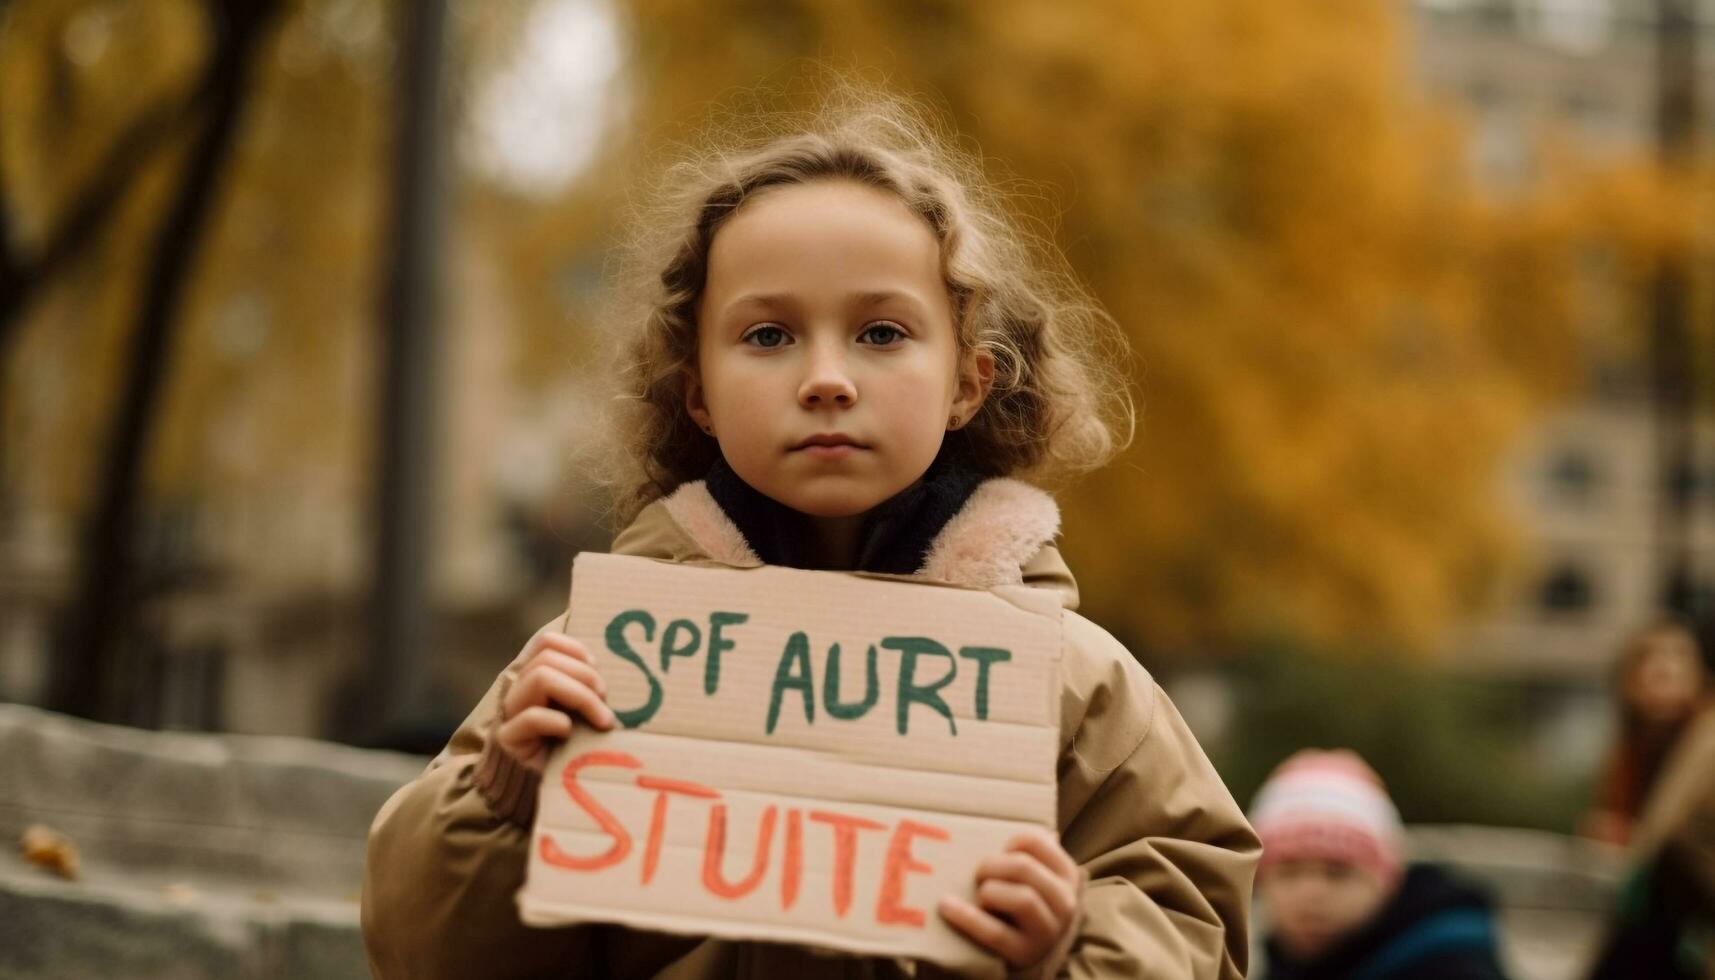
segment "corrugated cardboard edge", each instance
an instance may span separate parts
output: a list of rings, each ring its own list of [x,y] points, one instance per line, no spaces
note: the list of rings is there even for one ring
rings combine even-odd
[[[630,910],[621,924],[627,927],[683,936],[708,936],[722,940],[793,944],[828,952],[833,957],[880,957],[890,959],[899,958],[898,946],[879,940],[860,940],[846,934],[801,928],[778,928],[765,935],[754,931],[744,923],[656,913],[640,913]],[[520,916],[525,925],[540,928],[565,927],[568,918],[584,923],[619,922],[584,908],[534,899],[519,899]],[[966,958],[955,960],[935,960],[937,965],[980,980],[1004,980],[1005,961],[970,943],[960,948],[969,954]],[[831,943],[842,943],[845,949],[834,949]]]

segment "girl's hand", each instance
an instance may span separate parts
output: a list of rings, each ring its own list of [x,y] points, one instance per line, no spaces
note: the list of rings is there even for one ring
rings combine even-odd
[[[978,944],[995,952],[1015,971],[1035,967],[1067,939],[1075,924],[1083,893],[1083,871],[1050,832],[1038,829],[1021,834],[1009,841],[1005,851],[984,860],[977,870],[977,906],[956,896],[944,896],[939,905],[940,914],[952,926]]]
[[[605,731],[615,726],[615,716],[605,702],[606,685],[594,667],[593,658],[581,643],[566,634],[543,630],[530,639],[522,655],[526,661],[501,701],[501,722],[496,733],[497,744],[509,755],[538,773],[544,770],[551,743],[571,736],[574,714],[593,727]]]

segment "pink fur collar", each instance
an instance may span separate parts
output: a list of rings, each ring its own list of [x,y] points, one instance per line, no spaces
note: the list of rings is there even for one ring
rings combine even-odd
[[[1060,517],[1057,505],[1046,492],[1012,478],[987,479],[937,536],[917,576],[969,587],[983,588],[1022,583],[1022,568],[1058,534]],[[710,559],[724,564],[744,567],[762,564],[741,533],[713,499],[702,480],[684,484],[662,502],[674,521]]]

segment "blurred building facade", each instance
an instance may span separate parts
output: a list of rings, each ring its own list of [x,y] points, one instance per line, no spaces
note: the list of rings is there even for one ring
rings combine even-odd
[[[1635,353],[1591,363],[1576,401],[1541,421],[1519,445],[1505,474],[1505,495],[1520,532],[1524,566],[1493,614],[1455,630],[1449,640],[1461,664],[1486,673],[1577,687],[1601,684],[1625,635],[1660,615],[1669,599],[1705,614],[1715,575],[1715,430],[1698,400],[1691,425],[1691,461],[1668,470],[1661,462],[1649,364]],[[1500,192],[1529,183],[1540,147],[1568,139],[1590,158],[1650,155],[1659,141],[1657,63],[1659,0],[1412,0],[1412,19],[1420,80],[1429,91],[1464,107],[1472,135],[1473,171]],[[1698,130],[1708,133],[1715,99],[1715,6],[1699,0],[1691,12],[1697,33]],[[1635,305],[1592,303],[1579,311],[1578,334],[1598,338],[1648,330]],[[1657,517],[1664,505],[1682,508],[1688,569],[1683,581],[1663,582],[1658,569],[1661,535]],[[1593,260],[1590,276],[1615,275]]]
[[[1663,477],[1655,460],[1655,417],[1645,399],[1598,395],[1545,421],[1520,448],[1508,475],[1512,509],[1525,516],[1530,540],[1522,589],[1491,618],[1458,634],[1474,661],[1483,666],[1569,680],[1602,680],[1627,635],[1662,615],[1665,591],[1672,589],[1705,615],[1711,570],[1715,568],[1715,478],[1707,461],[1715,457],[1715,431],[1704,418],[1696,428],[1697,466]],[[1683,500],[1688,523],[1689,581],[1669,584],[1658,579],[1656,516],[1665,496]]]
[[[1430,91],[1468,107],[1474,128],[1473,152],[1478,170],[1491,181],[1517,185],[1532,174],[1533,140],[1551,128],[1577,138],[1581,152],[1594,155],[1632,153],[1656,142],[1656,33],[1661,0],[1408,0],[1415,32],[1417,67]],[[1691,0],[1704,37],[1699,47],[1709,53],[1709,25],[1715,10],[1704,0]],[[1708,54],[1702,56],[1705,93],[1711,92]]]

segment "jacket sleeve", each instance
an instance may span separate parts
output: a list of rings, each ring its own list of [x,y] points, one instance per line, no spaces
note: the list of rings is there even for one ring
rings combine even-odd
[[[1117,642],[1083,618],[1068,613],[1062,727],[1071,734],[1059,764],[1059,820],[1063,845],[1087,873],[1081,920],[1069,950],[1045,971],[1061,977],[1092,978],[1127,976],[1238,980],[1245,975],[1249,954],[1248,920],[1253,874],[1261,852],[1259,840],[1165,693]]]
[[[590,927],[538,929],[521,924],[514,896],[521,886],[539,777],[491,744],[502,696],[519,666],[515,661],[501,675],[426,772],[397,791],[379,811],[369,835],[361,908],[362,929],[372,974],[379,978],[450,978],[557,975],[578,976],[580,964],[596,970],[598,931]]]

